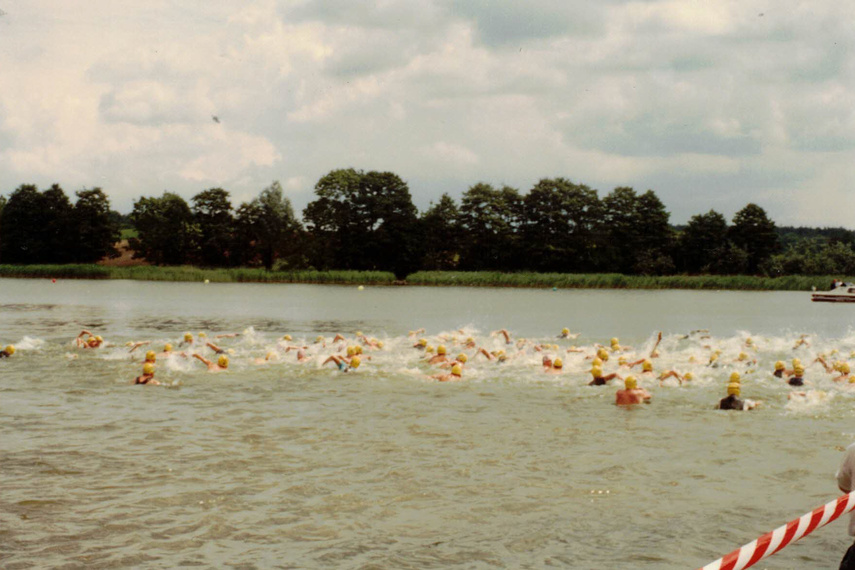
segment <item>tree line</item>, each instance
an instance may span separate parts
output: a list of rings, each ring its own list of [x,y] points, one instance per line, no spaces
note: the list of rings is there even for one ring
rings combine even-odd
[[[218,187],[202,191],[188,201],[173,192],[137,199],[127,218],[110,209],[108,198],[100,188],[78,191],[73,205],[58,184],[42,192],[33,185],[22,185],[6,199],[0,197],[0,263],[85,263],[113,254],[123,218],[136,232],[128,243],[137,256],[159,265],[190,264],[211,267],[255,266],[270,269],[340,269],[393,271],[400,280],[416,270],[580,272],[612,272],[647,275],[688,274],[855,274],[855,233],[842,229],[778,228],[761,207],[751,202],[734,215],[730,223],[715,210],[693,216],[685,226],[671,226],[669,212],[653,190],[640,193],[629,187],[618,187],[601,198],[596,190],[563,178],[542,179],[524,194],[514,187],[477,183],[463,192],[459,203],[446,193],[421,214],[413,203],[407,184],[395,173],[347,169],[332,170],[315,184],[315,197],[298,218],[277,181],[261,191],[257,197],[234,208],[228,191]]]

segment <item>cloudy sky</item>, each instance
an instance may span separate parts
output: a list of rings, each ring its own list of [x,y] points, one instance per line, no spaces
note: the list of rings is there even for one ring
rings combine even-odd
[[[779,224],[855,226],[855,4],[826,1],[763,1],[451,0],[413,1],[299,0],[0,0],[0,194],[7,195],[22,183],[61,184],[69,194],[84,187],[102,186],[118,211],[129,212],[135,199],[169,190],[188,198],[217,185],[230,191],[236,206],[278,179],[299,211],[305,206],[319,177],[337,167],[393,171],[407,181],[417,206],[422,210],[446,191],[456,198],[477,181],[514,186],[525,194],[540,178],[562,176],[598,189],[602,197],[618,185],[656,191],[678,224],[713,207],[729,218],[748,202],[760,203]]]

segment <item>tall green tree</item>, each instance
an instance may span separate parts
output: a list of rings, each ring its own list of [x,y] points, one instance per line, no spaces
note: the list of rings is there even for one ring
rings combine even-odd
[[[638,214],[639,199],[634,189],[627,187],[618,187],[602,199],[603,211],[602,222],[609,239],[606,247],[610,270],[627,274],[633,273],[634,266],[639,255],[640,237],[641,229],[639,225],[640,218]]]
[[[421,216],[421,224],[423,229],[424,245],[424,254],[421,268],[425,270],[454,270],[459,266],[462,235],[459,223],[459,210],[454,200],[445,192],[436,204],[432,204]]]
[[[418,216],[407,185],[399,176],[390,172],[365,172],[352,169],[333,170],[320,179],[315,187],[317,199],[309,203],[304,211],[304,219],[313,244],[311,257],[313,265],[320,268],[367,269],[391,270],[399,280],[418,268],[422,255]]]
[[[729,236],[732,242],[747,253],[747,271],[756,274],[760,265],[780,250],[780,242],[775,223],[768,217],[764,209],[753,203],[749,203],[741,210],[735,214],[729,232]]]
[[[360,221],[360,189],[363,173],[352,168],[334,170],[320,178],[315,186],[316,199],[309,203],[302,214],[311,240],[310,253],[311,264],[320,269],[338,268],[343,269],[354,269],[359,262],[362,246],[369,234],[369,229]]]
[[[673,273],[676,268],[672,257],[675,237],[674,232],[670,224],[670,214],[653,190],[649,190],[637,197],[635,216],[636,233],[638,254],[633,269],[634,273],[661,275]]]
[[[198,231],[190,208],[185,200],[179,195],[166,191],[161,197],[142,197],[134,203],[131,218],[139,236],[128,241],[136,257],[143,257],[151,263],[159,265],[178,265],[194,261],[195,244],[197,243]]]
[[[116,254],[115,243],[119,240],[120,234],[116,223],[111,213],[109,199],[100,187],[89,190],[81,190],[76,192],[77,199],[71,214],[72,225],[77,233],[78,240],[75,244],[72,257],[74,261],[82,263],[90,263],[95,262],[107,256]]]
[[[33,184],[23,184],[10,194],[0,219],[0,256],[4,263],[45,263],[47,258],[47,245],[45,241],[45,235],[42,230],[49,223],[49,219],[45,216],[44,200],[37,187]]]
[[[518,269],[522,261],[519,254],[520,230],[524,218],[522,197],[516,189],[506,186],[499,190],[486,183],[478,183],[469,188],[462,196],[459,219],[464,242],[461,253],[460,269],[471,270],[509,270]]]
[[[265,188],[253,202],[257,205],[259,214],[256,229],[257,247],[261,255],[262,263],[265,268],[271,270],[277,258],[290,256],[298,246],[299,233],[303,229],[300,223],[296,218],[290,200],[285,196],[278,181],[274,181],[269,187]]]
[[[76,234],[72,217],[72,204],[62,188],[57,184],[53,184],[49,189],[42,192],[39,216],[41,220],[41,225],[30,229],[41,241],[41,254],[38,262],[51,264],[68,263],[75,259],[75,251],[83,245],[80,239]]]
[[[278,260],[290,267],[302,266],[302,226],[295,216],[289,199],[285,197],[280,184],[275,181],[250,202],[242,204],[238,209],[235,221],[235,237],[233,249],[233,258],[239,263],[254,265],[259,264],[270,271]]]
[[[597,269],[602,263],[602,242],[600,234],[602,226],[602,206],[596,191],[584,185],[576,184],[563,178],[539,180],[524,199],[524,228],[525,258],[530,268],[540,271],[573,272]]]
[[[711,209],[708,213],[693,216],[680,237],[679,248],[681,268],[691,273],[697,273],[709,268],[717,261],[717,257],[725,253],[728,245],[727,232],[727,223],[723,215]]]
[[[197,226],[199,230],[199,249],[198,253],[201,263],[207,266],[216,267],[228,266],[230,262],[229,255],[233,239],[234,223],[233,209],[228,192],[221,188],[212,188],[195,195],[191,200],[193,204],[191,209]]]

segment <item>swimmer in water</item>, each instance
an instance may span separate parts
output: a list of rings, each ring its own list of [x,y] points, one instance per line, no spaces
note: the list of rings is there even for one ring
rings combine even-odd
[[[206,342],[206,346],[215,352],[216,354],[221,355],[226,353],[226,351],[220,347],[211,342]]]
[[[452,367],[455,365],[460,365],[462,369],[468,360],[468,356],[464,353],[460,353],[454,360],[450,360],[440,364],[439,366],[443,368],[447,368]]]
[[[643,403],[650,403],[652,395],[642,388],[637,388],[637,382],[634,376],[627,376],[625,380],[625,389],[616,391],[616,405],[625,406]]]
[[[344,357],[336,355],[330,355],[322,364],[322,366],[327,364],[329,362],[334,362],[340,371],[345,373],[356,370],[362,361],[358,355],[354,355],[349,361]]]
[[[552,363],[552,367],[548,369],[544,369],[545,373],[552,374],[560,374],[564,372],[563,366],[563,362],[561,358],[555,358]]]
[[[608,381],[609,381],[615,378],[621,378],[617,373],[612,373],[608,375],[604,375],[601,367],[594,365],[590,372],[592,376],[592,380],[588,384],[588,386],[595,386],[606,385]]]
[[[757,406],[755,402],[748,400],[743,401],[739,397],[741,389],[739,382],[730,382],[727,386],[727,397],[720,400],[717,409],[724,410],[735,410],[740,411],[753,409]]]
[[[807,338],[810,335],[804,335],[803,333],[795,343],[793,347],[793,351],[803,346],[808,347],[810,347],[810,344]]]
[[[844,361],[839,364],[838,371],[840,374],[832,379],[835,382],[852,382],[851,371],[849,363]]]
[[[581,333],[571,333],[569,329],[569,328],[564,327],[561,331],[561,332],[558,336],[558,338],[564,338],[575,339],[579,337]]]
[[[192,333],[188,332],[184,334],[182,342],[179,345],[179,347],[187,345],[189,346],[193,345],[194,341],[194,337],[193,337]]]
[[[783,378],[785,370],[785,366],[784,362],[779,360],[775,362],[773,375],[778,378]]]
[[[509,332],[505,329],[499,329],[501,330],[491,332],[491,336],[502,335],[505,339],[506,344],[512,344],[511,336]]]
[[[101,347],[104,343],[103,338],[99,335],[93,335],[90,331],[86,330],[82,330],[78,336],[75,340],[78,347],[85,349],[90,348],[97,348]],[[88,335],[88,338],[84,340],[82,338],[84,335]]]
[[[143,371],[142,375],[135,378],[133,383],[136,385],[161,385],[158,381],[154,379],[155,368],[154,364],[150,362],[146,362],[143,367]]]
[[[677,371],[672,369],[661,373],[659,376],[660,386],[662,386],[664,381],[670,378],[675,378],[681,386],[686,376],[688,376],[691,380],[691,373],[686,373],[686,375],[682,375]]]
[[[202,362],[207,366],[208,372],[222,372],[227,370],[229,365],[229,358],[224,354],[219,356],[216,363],[203,357],[197,353],[193,353],[192,357],[196,358]]]
[[[804,367],[800,364],[795,365],[788,379],[788,384],[792,386],[804,386]]]
[[[0,358],[8,358],[12,356],[15,352],[16,350],[14,346],[10,344],[6,346],[5,350],[0,351]]]
[[[447,349],[445,345],[439,345],[437,348],[437,354],[429,359],[428,362],[429,365],[435,365],[443,363],[448,361],[447,354]]]
[[[733,361],[737,363],[742,363],[749,366],[757,364],[757,360],[749,358],[748,354],[744,352],[740,352],[738,357]]]
[[[419,350],[425,350],[427,347],[428,343],[427,339],[423,338],[419,338],[416,343],[411,346]]]
[[[449,374],[442,374],[430,376],[432,378],[441,382],[458,381],[462,380],[462,367],[459,365],[453,365]]]

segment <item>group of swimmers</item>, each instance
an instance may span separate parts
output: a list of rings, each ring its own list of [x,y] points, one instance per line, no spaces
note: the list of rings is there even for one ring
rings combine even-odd
[[[539,354],[541,368],[544,374],[566,374],[563,355],[580,362],[590,378],[586,383],[591,386],[604,386],[617,379],[624,384],[615,394],[615,404],[632,405],[651,402],[652,395],[639,384],[639,379],[664,385],[668,381],[682,385],[695,379],[693,372],[674,369],[655,370],[654,362],[658,357],[662,334],[658,334],[653,347],[642,354],[613,337],[608,345],[560,346],[553,341],[514,339],[509,331],[503,328],[490,334],[494,340],[482,346],[464,332],[427,337],[423,328],[409,333],[411,339],[407,345],[417,352],[421,369],[428,368],[423,377],[441,382],[463,381],[465,369],[479,359],[498,364]],[[337,333],[331,340],[319,335],[312,344],[294,343],[291,335],[285,335],[261,358],[250,359],[250,363],[257,365],[271,364],[284,359],[293,352],[298,364],[314,359],[321,367],[330,364],[343,373],[356,372],[364,361],[373,359],[369,352],[384,351],[384,342],[358,331],[351,339]],[[719,410],[754,409],[759,403],[740,399],[742,374],[752,374],[758,361],[752,354],[759,349],[750,337],[745,339],[736,357],[724,357],[724,351],[704,343],[710,338],[707,330],[697,330],[680,338],[695,341],[710,353],[705,364],[695,354],[685,363],[691,368],[703,367],[713,369],[725,366],[738,369],[728,377],[725,397],[718,404]],[[168,341],[161,351],[148,350],[144,356],[142,373],[133,380],[134,384],[159,385],[156,374],[158,360],[173,358],[193,358],[201,362],[209,372],[229,371],[231,349],[224,349],[208,339],[206,333],[199,333],[196,338],[188,331],[175,349]],[[817,364],[833,376],[835,382],[854,382],[848,362],[839,359],[829,362],[838,352],[833,350],[830,354],[820,354],[810,364]],[[799,358],[794,358],[790,369],[780,360],[775,363],[772,376],[786,380],[793,387],[804,386],[805,367]],[[100,336],[83,329],[74,342],[82,350],[112,346]],[[579,334],[564,328],[557,336],[560,342],[577,338]],[[151,344],[151,340],[126,343],[130,353]],[[801,335],[792,349],[797,350],[810,346],[806,335]],[[241,337],[240,332],[214,336],[219,339]],[[805,392],[791,392],[790,398],[804,396]],[[8,357],[15,349],[10,345],[5,352]],[[203,353],[209,350],[214,354],[209,358]],[[614,365],[618,365],[607,372],[605,367]]]

